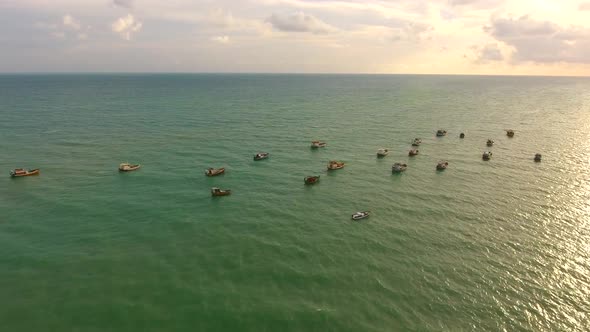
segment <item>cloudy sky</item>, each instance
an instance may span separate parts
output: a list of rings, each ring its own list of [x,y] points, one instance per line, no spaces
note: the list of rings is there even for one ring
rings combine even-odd
[[[256,0],[0,0],[0,72],[228,72],[373,73],[498,74],[555,75],[590,75],[590,2],[569,0]]]

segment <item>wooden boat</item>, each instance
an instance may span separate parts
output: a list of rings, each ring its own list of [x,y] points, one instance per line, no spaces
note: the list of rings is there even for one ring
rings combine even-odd
[[[492,156],[492,152],[489,151],[485,152],[484,152],[482,156],[482,159],[486,161],[487,161],[488,159],[489,161]]]
[[[494,141],[490,139],[488,139],[486,143],[487,146],[490,147],[494,145]]]
[[[465,138],[465,134],[464,133],[460,133],[460,136],[459,136],[461,139]]]
[[[315,184],[319,182],[320,178],[320,176],[308,176],[304,178],[305,185],[306,184]]]
[[[370,211],[360,211],[353,214],[352,215],[352,219],[355,220],[360,220],[369,217],[370,213]]]
[[[508,129],[507,131],[506,129],[506,135],[509,137],[513,137],[515,133],[512,129]]]
[[[125,172],[134,171],[140,168],[142,166],[138,164],[121,163],[119,166],[119,171]]]
[[[411,149],[408,154],[410,156],[415,156],[419,154],[419,150],[415,149]]]
[[[206,175],[209,176],[215,176],[219,175],[224,174],[225,170],[225,168],[221,168],[217,169],[213,168],[208,168],[205,172]]]
[[[345,164],[343,162],[335,161],[330,161],[328,164],[327,169],[330,170],[334,170],[341,169],[343,168]]]
[[[216,197],[219,196],[226,196],[231,194],[231,190],[223,190],[219,188],[215,187],[213,187],[212,189],[211,187],[211,192],[212,196]]]
[[[535,154],[534,161],[536,162],[540,162],[542,159],[542,155],[540,153],[536,153],[538,154]]]
[[[448,162],[444,161],[441,161],[437,164],[436,169],[439,170],[443,170],[447,169],[448,165]]]
[[[40,170],[38,169],[31,169],[27,170],[20,168],[18,168],[11,171],[10,172],[10,176],[13,177],[21,177],[38,175],[40,174]]]
[[[416,146],[416,147],[420,145],[422,142],[423,141],[419,138],[415,138],[412,143],[412,146]]]
[[[407,164],[401,163],[396,163],[392,165],[392,172],[397,173],[399,173],[405,171],[407,168]]]
[[[311,148],[319,148],[326,147],[327,145],[327,143],[319,141],[312,141],[311,144]]]
[[[269,153],[264,152],[260,152],[254,155],[254,160],[256,161],[266,159],[269,157]]]
[[[446,130],[439,129],[438,131],[437,129],[436,136],[440,137],[442,136],[446,136],[447,132]]]
[[[378,149],[377,154],[378,157],[383,157],[388,155],[389,154],[389,150],[384,148],[380,148],[382,149]]]

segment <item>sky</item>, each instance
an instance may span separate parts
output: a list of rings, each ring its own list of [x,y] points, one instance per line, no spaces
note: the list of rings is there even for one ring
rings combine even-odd
[[[352,73],[548,75],[590,76],[590,1],[560,0],[367,0],[363,1],[343,0],[0,0],[0,72],[200,72],[311,73]]]

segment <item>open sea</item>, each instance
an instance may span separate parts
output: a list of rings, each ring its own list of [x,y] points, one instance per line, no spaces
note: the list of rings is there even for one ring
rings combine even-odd
[[[0,192],[0,331],[134,331],[590,331],[590,78],[439,76],[161,74],[105,75],[0,75]],[[11,179],[7,172],[18,167],[41,169],[41,176]],[[415,136],[424,139],[418,157],[406,155]],[[203,174],[207,167],[226,167],[226,175],[209,178]],[[141,163],[137,172],[118,173],[120,162]],[[232,196],[212,198],[209,189],[215,186],[233,191]],[[325,164],[332,159],[344,161],[346,168],[328,173]],[[352,212],[372,210],[370,218],[357,222],[351,220]],[[409,164],[403,175],[390,172],[394,161]],[[305,175],[321,175],[320,183],[311,187],[303,184]],[[311,140],[327,141],[326,149],[310,150]],[[447,171],[437,172],[434,168],[441,158],[450,162]],[[270,152],[269,160],[252,161],[257,151]],[[390,148],[390,156],[377,160],[376,149]],[[447,137],[434,137],[438,128],[447,129]],[[481,154],[491,149],[492,160],[482,161]],[[515,137],[507,138],[504,129],[515,129]],[[544,155],[541,163],[533,162],[535,152]],[[496,141],[494,147],[485,147],[488,137]]]

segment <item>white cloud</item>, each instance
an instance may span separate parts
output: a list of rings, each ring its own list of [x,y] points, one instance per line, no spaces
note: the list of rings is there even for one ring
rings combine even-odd
[[[133,0],[113,0],[113,4],[116,6],[127,8],[132,8],[133,6]]]
[[[330,33],[336,31],[337,29],[330,25],[311,15],[306,14],[302,12],[296,12],[291,14],[286,15],[272,14],[267,20],[275,29],[287,32],[310,32],[316,34]]]
[[[496,61],[503,61],[504,57],[499,47],[496,43],[492,43],[480,48],[476,48],[477,50],[477,56],[476,63],[484,63]]]
[[[590,2],[584,2],[586,3],[581,3],[578,8],[581,11],[590,11]]]
[[[131,40],[132,34],[141,30],[142,26],[142,22],[136,20],[133,15],[129,14],[127,16],[119,18],[111,24],[111,28],[113,32],[117,33],[126,40]]]
[[[80,30],[81,26],[79,22],[74,18],[70,15],[69,14],[64,16],[63,15],[62,22],[63,26],[70,29],[75,30]]]
[[[226,35],[222,36],[216,36],[211,38],[211,42],[212,41],[223,44],[228,44],[230,42],[230,38]]]

